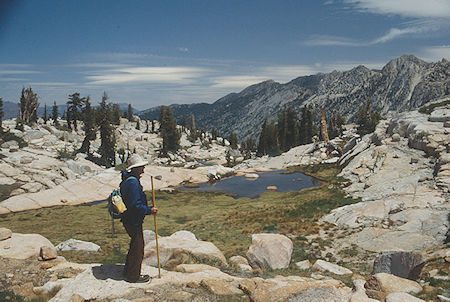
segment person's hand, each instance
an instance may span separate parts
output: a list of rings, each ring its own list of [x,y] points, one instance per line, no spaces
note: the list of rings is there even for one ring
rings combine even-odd
[[[153,214],[157,214],[158,210],[158,208],[154,207],[151,208],[151,213]]]

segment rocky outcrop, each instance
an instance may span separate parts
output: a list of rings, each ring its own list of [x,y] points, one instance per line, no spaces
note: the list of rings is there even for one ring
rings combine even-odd
[[[422,291],[422,288],[417,282],[392,275],[384,273],[379,273],[372,276],[365,284],[366,290],[379,291],[383,292],[386,295],[393,293],[399,293],[397,292],[408,293],[414,293],[416,294]]]
[[[38,234],[26,234],[12,233],[11,237],[7,239],[0,241],[0,257],[18,259],[38,258],[40,255],[42,247],[47,247],[51,249],[56,249],[53,245],[49,240],[42,236]]]
[[[79,251],[96,252],[100,250],[100,246],[94,243],[75,239],[70,239],[63,242],[59,243],[56,247],[57,250],[62,251]]]
[[[338,275],[350,275],[354,272],[344,267],[343,267],[320,259],[316,261],[312,267],[315,271],[316,270],[324,272],[329,272]]]
[[[412,280],[417,280],[419,277],[422,269],[425,264],[425,259],[421,254],[417,253],[399,251],[395,252],[391,251],[389,252],[384,252],[374,260],[372,274],[382,273],[388,273],[399,277],[406,278]]]
[[[168,266],[172,267],[185,262],[192,255],[195,259],[189,261],[197,261],[214,262],[221,266],[227,265],[227,261],[223,254],[213,243],[199,240],[198,241],[192,233],[184,231],[182,235],[178,232],[166,237],[158,237],[160,266]],[[144,263],[148,265],[157,266],[158,261],[156,247],[156,241],[151,240],[145,245],[144,258]]]
[[[246,255],[249,263],[253,268],[277,269],[286,268],[289,266],[293,249],[293,244],[291,240],[284,235],[274,234],[252,234],[252,243]]]
[[[427,115],[414,111],[402,113],[389,121],[381,122],[374,133],[365,136],[341,157],[339,163],[344,167],[339,175],[349,180],[349,185],[343,189],[355,198],[360,198],[362,202],[335,209],[321,220],[352,231],[353,235],[342,239],[370,251],[381,252],[387,250],[421,251],[438,245],[443,242],[449,227],[447,216],[450,206],[447,201],[448,188],[446,184],[450,179],[447,175],[446,159],[448,155],[446,147],[450,140],[450,136],[440,122],[430,122]]]

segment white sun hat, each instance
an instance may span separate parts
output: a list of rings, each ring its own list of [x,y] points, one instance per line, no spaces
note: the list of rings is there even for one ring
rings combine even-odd
[[[128,164],[127,170],[131,170],[133,168],[144,166],[148,164],[148,162],[143,160],[138,154],[132,154],[127,161],[127,165]]]

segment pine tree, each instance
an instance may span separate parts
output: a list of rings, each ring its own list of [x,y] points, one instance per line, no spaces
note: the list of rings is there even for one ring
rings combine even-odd
[[[67,101],[67,113],[68,117],[70,112],[70,122],[68,118],[68,121],[67,119],[68,124],[71,122],[73,125],[74,132],[78,130],[77,120],[81,120],[81,113],[83,105],[86,100],[86,97],[80,98],[80,93],[77,92],[70,95],[69,96],[69,101]]]
[[[186,131],[187,127],[188,129],[188,124],[187,120],[186,115],[183,115],[181,124],[182,126],[183,131]]]
[[[343,134],[343,126],[345,123],[345,119],[336,111],[338,110],[334,110],[334,111],[330,118],[329,117],[329,122],[328,129],[329,129],[328,133],[330,138],[332,139],[339,136]]]
[[[237,149],[238,147],[238,141],[236,135],[235,136],[234,132],[231,132],[229,136],[230,147],[233,149]]]
[[[59,125],[58,118],[58,108],[56,104],[56,101],[54,101],[54,104],[52,108],[52,117],[54,126],[58,126]]]
[[[47,107],[45,103],[44,106],[44,111],[43,116],[44,124],[46,124],[48,120],[47,109]]]
[[[127,117],[127,118],[129,122],[133,122],[134,121],[133,114],[133,110],[131,104],[128,104]]]
[[[36,116],[37,109],[39,105],[38,101],[38,97],[36,93],[34,93],[31,87],[30,87],[26,89],[24,88],[22,89],[21,96],[19,102],[19,119],[26,123],[32,123],[36,121],[37,119],[37,114]]]
[[[108,167],[115,165],[115,139],[114,130],[111,124],[111,119],[110,108],[107,103],[108,98],[105,92],[102,98],[100,105],[97,112],[97,117],[96,121],[100,131],[101,144],[98,150],[101,156],[102,164]]]
[[[112,123],[115,125],[120,125],[121,112],[120,107],[119,105],[114,103],[113,105],[112,103]],[[106,92],[104,92],[104,97],[105,95],[107,99],[108,98],[106,94]]]
[[[181,134],[176,127],[176,122],[173,117],[172,111],[169,107],[165,106],[161,106],[159,114],[160,120],[159,119],[160,125],[160,135],[163,140],[163,145],[161,151],[163,155],[167,155],[169,151],[170,152],[176,152],[179,148],[179,143]]]
[[[82,114],[84,125],[83,129],[85,132],[85,137],[83,141],[82,145],[79,151],[83,153],[89,153],[90,146],[90,142],[96,139],[96,131],[97,133],[95,122],[95,114],[91,106],[90,99],[90,97],[87,97],[84,102],[84,106],[82,110]]]
[[[138,118],[136,121],[136,130],[140,130],[140,121]]]
[[[299,143],[302,144],[308,144],[312,142],[312,138],[314,134],[313,121],[312,108],[305,105],[302,109],[302,115],[300,120],[299,139]]]
[[[271,122],[266,119],[263,123],[261,130],[257,151],[257,155],[260,156],[269,154],[270,155],[275,155],[280,153],[279,143],[277,137],[277,127],[275,123]]]
[[[3,104],[3,100],[0,96],[0,132],[3,132],[2,126],[2,122],[4,115]]]
[[[195,131],[196,127],[195,129],[195,119],[194,114],[191,113],[190,116],[190,128],[191,132]]]
[[[367,101],[367,102],[359,107],[357,115],[357,133],[361,135],[365,135],[366,134],[371,133],[375,130],[376,126],[381,118],[381,114],[380,114],[379,110],[372,111],[371,106],[370,100]]]
[[[299,123],[297,119],[297,115],[295,111],[291,108],[287,108],[279,113],[277,126],[279,143],[281,151],[287,151],[292,148],[300,144],[299,133]]]

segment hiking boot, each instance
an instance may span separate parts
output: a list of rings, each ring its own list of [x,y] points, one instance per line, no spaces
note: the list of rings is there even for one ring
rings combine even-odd
[[[126,279],[127,282],[132,283],[146,283],[150,281],[150,276],[148,275],[142,275],[136,280],[134,280]]]

